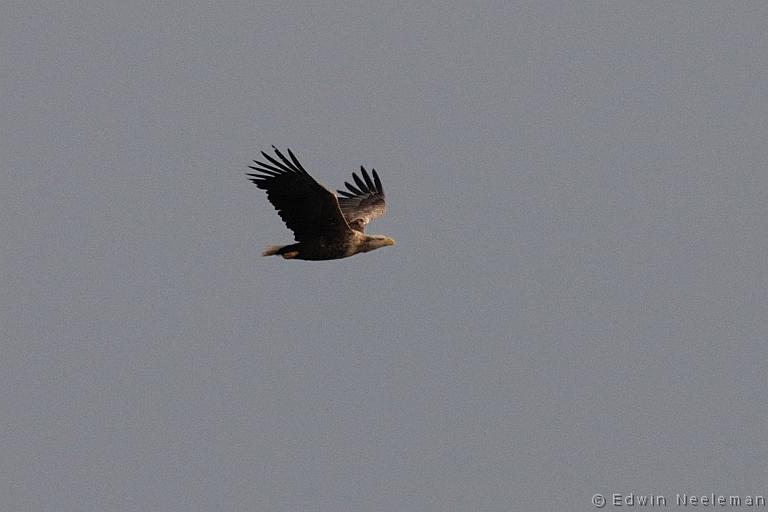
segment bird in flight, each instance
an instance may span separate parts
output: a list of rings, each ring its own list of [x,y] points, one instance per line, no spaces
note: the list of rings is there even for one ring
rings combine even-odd
[[[369,235],[365,233],[366,225],[372,220],[383,215],[386,211],[385,196],[380,179],[376,171],[372,168],[372,180],[365,168],[361,166],[361,177],[353,173],[355,185],[345,182],[348,191],[337,190],[338,196],[320,184],[308,174],[291,150],[287,150],[289,158],[272,145],[276,158],[262,151],[262,155],[268,163],[254,160],[255,166],[248,166],[257,173],[247,174],[252,182],[267,193],[267,197],[289,229],[293,231],[296,244],[270,246],[263,252],[263,256],[278,255],[286,259],[327,260],[343,258],[395,244],[394,239],[381,235]]]

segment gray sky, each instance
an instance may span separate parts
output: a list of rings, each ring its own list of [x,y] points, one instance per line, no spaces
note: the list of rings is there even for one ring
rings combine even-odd
[[[761,2],[536,2],[305,3],[273,2],[10,2],[0,9],[1,290],[0,295],[0,502],[8,511],[512,511],[590,510],[593,493],[768,494],[767,472],[768,196],[768,4]],[[264,195],[242,175],[251,159],[272,144],[292,148],[318,181],[337,189],[361,163],[379,170],[391,208],[369,231],[395,237],[399,245],[341,261],[310,263],[260,257],[263,246],[292,240]]]

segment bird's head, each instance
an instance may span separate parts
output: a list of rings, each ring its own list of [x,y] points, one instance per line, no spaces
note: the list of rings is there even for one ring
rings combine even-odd
[[[361,247],[361,252],[368,252],[382,247],[395,245],[395,240],[389,237],[381,235],[366,235],[365,239]]]

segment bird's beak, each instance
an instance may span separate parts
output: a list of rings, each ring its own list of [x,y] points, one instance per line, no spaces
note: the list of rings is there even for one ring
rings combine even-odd
[[[386,242],[386,245],[391,246],[395,245],[395,240],[391,238],[387,238],[385,242]]]

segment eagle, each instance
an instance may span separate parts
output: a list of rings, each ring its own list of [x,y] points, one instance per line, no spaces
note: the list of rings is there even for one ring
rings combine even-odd
[[[247,175],[252,182],[266,192],[268,198],[288,228],[293,231],[296,244],[270,246],[263,252],[264,256],[278,255],[286,259],[317,260],[328,260],[344,258],[395,244],[394,240],[386,236],[365,234],[365,228],[368,223],[386,212],[385,196],[381,181],[375,169],[371,169],[372,178],[361,165],[361,177],[354,173],[352,175],[355,185],[345,182],[348,191],[338,190],[338,196],[323,186],[310,176],[289,148],[287,157],[273,145],[274,157],[262,151],[261,154],[268,163],[254,160],[255,166],[247,166],[257,173]]]

